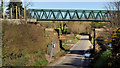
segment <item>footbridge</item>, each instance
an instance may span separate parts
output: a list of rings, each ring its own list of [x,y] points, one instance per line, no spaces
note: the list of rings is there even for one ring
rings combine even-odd
[[[109,21],[109,15],[107,10],[72,10],[68,9],[70,10],[64,9],[28,9],[29,15],[28,17],[31,19],[36,19],[38,21]]]

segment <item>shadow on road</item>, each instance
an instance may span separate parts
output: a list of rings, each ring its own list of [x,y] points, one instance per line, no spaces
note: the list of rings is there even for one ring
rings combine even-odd
[[[74,68],[74,67],[77,68],[81,68],[79,67],[86,68],[91,68],[89,67],[90,59],[88,58],[84,58],[83,54],[84,54],[88,51],[84,50],[70,50],[70,51],[69,55],[66,56],[71,56],[73,54],[77,54],[76,58],[72,58],[72,61],[68,63],[64,63],[63,65],[65,65],[70,66]]]
[[[85,68],[91,68],[88,66],[90,61],[87,59],[75,58],[69,63],[65,63],[62,65],[65,65],[77,68],[82,68],[80,67]]]
[[[90,40],[87,38],[81,38],[83,39],[79,39],[82,40]]]
[[[70,50],[70,54],[78,54],[83,55],[85,51],[86,50]]]

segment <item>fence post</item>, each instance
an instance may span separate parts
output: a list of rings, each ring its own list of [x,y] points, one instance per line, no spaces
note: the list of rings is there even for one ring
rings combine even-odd
[[[3,19],[5,19],[4,7],[4,4],[3,7]]]
[[[19,20],[20,18],[20,8],[18,8],[19,14]]]
[[[18,19],[17,10],[17,5],[16,8],[16,19]]]
[[[11,20],[12,18],[12,8],[10,8],[11,13],[10,14]]]

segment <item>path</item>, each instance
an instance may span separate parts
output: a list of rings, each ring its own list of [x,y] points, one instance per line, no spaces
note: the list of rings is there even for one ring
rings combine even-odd
[[[77,67],[81,68],[89,66],[88,65],[89,61],[85,60],[85,57],[84,59],[83,53],[84,51],[89,49],[91,47],[89,46],[93,46],[92,45],[89,40],[89,36],[87,35],[82,35],[80,40],[70,49],[70,53],[60,59],[58,59],[60,60],[49,66],[66,66],[64,67],[68,66],[74,68],[72,67]]]

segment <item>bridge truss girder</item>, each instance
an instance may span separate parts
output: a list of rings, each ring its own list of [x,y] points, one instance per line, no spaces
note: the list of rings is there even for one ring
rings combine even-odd
[[[109,21],[108,18],[109,18],[108,11],[106,10],[66,10],[52,9],[31,9],[27,10],[29,11],[29,16],[27,17],[34,19],[46,21],[46,20],[49,21],[49,20],[52,21],[72,21],[76,20],[85,21]]]

